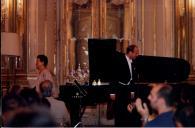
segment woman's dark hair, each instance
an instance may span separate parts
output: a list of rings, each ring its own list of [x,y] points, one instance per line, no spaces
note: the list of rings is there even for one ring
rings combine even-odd
[[[48,64],[48,60],[47,56],[43,55],[38,55],[37,58],[38,60],[39,58],[42,63],[43,61],[45,68]]]

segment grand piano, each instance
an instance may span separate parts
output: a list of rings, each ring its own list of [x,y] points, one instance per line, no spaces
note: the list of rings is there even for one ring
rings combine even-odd
[[[112,39],[89,39],[88,43],[89,55],[89,59],[90,79],[88,84],[82,85],[76,82],[73,84],[61,85],[59,99],[65,101],[66,105],[69,110],[71,118],[71,125],[73,126],[79,122],[84,111],[86,106],[93,106],[102,103],[110,102],[110,98],[109,95],[115,93],[131,92],[135,92],[135,97],[140,97],[143,101],[148,102],[147,97],[150,91],[150,83],[158,83],[165,82],[173,86],[175,93],[175,100],[177,104],[187,101],[194,102],[195,100],[195,95],[193,94],[195,90],[195,86],[190,82],[186,81],[190,72],[190,64],[186,61],[182,59],[176,58],[167,57],[147,56],[138,56],[135,61],[136,74],[136,78],[131,84],[127,85],[122,85],[117,83],[115,76],[115,69],[114,65],[118,53],[116,50],[116,40]],[[92,83],[93,81],[98,79],[109,84],[103,84],[100,86],[93,86]],[[126,99],[129,99],[129,102],[131,102],[131,96],[127,95]]]

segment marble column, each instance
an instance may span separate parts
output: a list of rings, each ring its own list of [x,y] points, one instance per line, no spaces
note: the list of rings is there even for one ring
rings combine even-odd
[[[124,29],[123,27],[124,31],[123,33],[124,33],[123,48],[123,52],[126,52],[126,48],[128,47],[129,43],[129,41],[131,33],[131,13],[133,12],[130,12],[130,4],[131,4],[130,0],[126,0],[124,4]]]
[[[192,69],[194,80],[195,78],[195,1],[193,0],[192,1],[192,23],[193,21],[192,26],[193,26],[192,29],[192,35],[193,33],[192,38],[192,48],[191,46],[192,50]]]
[[[99,38],[100,36],[100,32],[99,34],[100,29],[100,25],[99,20],[100,22],[99,11],[100,7],[99,0],[92,0],[92,11],[91,16],[92,14],[92,21],[91,19],[92,23],[92,38]]]
[[[107,23],[107,15],[106,11],[107,9],[106,4],[107,6],[106,0],[100,0],[100,12],[99,10],[100,16],[100,38],[107,38],[106,32],[107,26],[106,21]]]
[[[75,68],[75,49],[74,51],[75,41],[71,39],[73,38],[72,31],[73,27],[71,23],[72,21],[72,15],[73,11],[72,13],[73,4],[71,0],[65,0],[64,3],[64,18],[63,22],[64,20],[63,28],[64,32],[63,30],[64,36],[64,47],[62,48],[66,49],[64,51],[65,56],[64,54],[65,64],[65,70],[64,75],[67,76],[69,74],[70,70]]]

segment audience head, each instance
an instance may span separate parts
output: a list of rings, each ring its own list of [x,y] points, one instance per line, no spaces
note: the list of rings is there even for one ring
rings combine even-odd
[[[47,80],[46,80],[40,83],[40,91],[43,97],[48,97],[52,96],[52,92],[53,84],[51,81]]]
[[[21,90],[20,94],[19,94],[25,101],[28,106],[35,105],[36,105],[40,104],[41,100],[40,102],[40,98],[38,94],[35,89],[27,88],[23,88],[25,89]]]
[[[25,108],[18,109],[17,112],[16,110],[13,116],[10,120],[7,125],[9,127],[55,127],[57,126],[56,123],[50,114],[49,110],[41,107],[37,108],[36,107],[34,108],[25,107]]]
[[[161,83],[162,84],[154,84],[150,93],[148,97],[149,100],[152,108],[157,111],[164,109],[166,109],[173,106],[174,105],[172,93],[172,87],[169,85]]]
[[[47,67],[48,63],[48,59],[47,56],[43,55],[38,55],[36,61],[36,67],[39,71],[40,70],[43,68]]]
[[[192,96],[194,92],[188,88],[182,88],[180,95],[180,100],[178,102],[181,104],[185,104],[183,105],[188,104],[193,104],[193,97]]]
[[[175,113],[174,118],[175,122],[177,127],[195,127],[195,112],[193,107],[188,105],[189,106],[182,107],[178,107]]]
[[[9,90],[9,94],[18,95],[22,89],[20,85],[14,85],[12,86],[11,86]]]
[[[7,94],[9,95],[5,95],[2,100],[2,113],[3,117],[2,115],[3,120],[3,124],[6,125],[8,120],[9,120],[12,115],[16,109],[17,110],[20,106],[21,107],[25,106],[25,103],[22,97],[18,96],[19,95]]]
[[[5,112],[14,110],[19,107],[24,106],[25,106],[25,102],[24,102],[23,98],[17,95],[7,94],[9,95],[5,95],[2,100],[2,112],[4,113]]]
[[[126,55],[131,59],[135,59],[139,54],[139,50],[137,46],[133,44],[129,46],[128,46],[126,51]]]

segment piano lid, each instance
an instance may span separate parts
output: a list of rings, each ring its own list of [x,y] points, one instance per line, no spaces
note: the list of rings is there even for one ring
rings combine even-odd
[[[88,42],[89,60],[89,68],[90,72],[89,81],[91,84],[95,79],[97,83],[98,79],[100,79],[102,83],[103,82],[112,82],[114,77],[113,74],[114,76],[113,68],[115,68],[111,66],[113,66],[114,58],[115,60],[114,55],[116,51],[116,39],[89,39]]]
[[[187,79],[190,72],[190,64],[186,61],[183,59],[174,58],[168,57],[146,56],[138,56],[135,61],[136,75],[138,77],[133,77],[138,79],[134,80],[137,82],[166,82],[164,81],[171,82],[178,82],[183,81]],[[88,42],[89,56],[90,82],[91,83],[95,80],[101,79],[102,82],[113,82],[116,78],[114,74],[116,74],[115,69],[116,71],[116,66],[112,64],[115,63],[118,54],[116,50],[116,40],[114,39],[89,39]]]
[[[166,82],[164,81],[171,82],[178,82],[186,80],[188,78],[190,71],[190,64],[186,60],[177,58],[166,57],[148,56],[138,56],[135,61],[136,69],[137,75],[138,73],[138,77],[137,81],[146,82]]]

